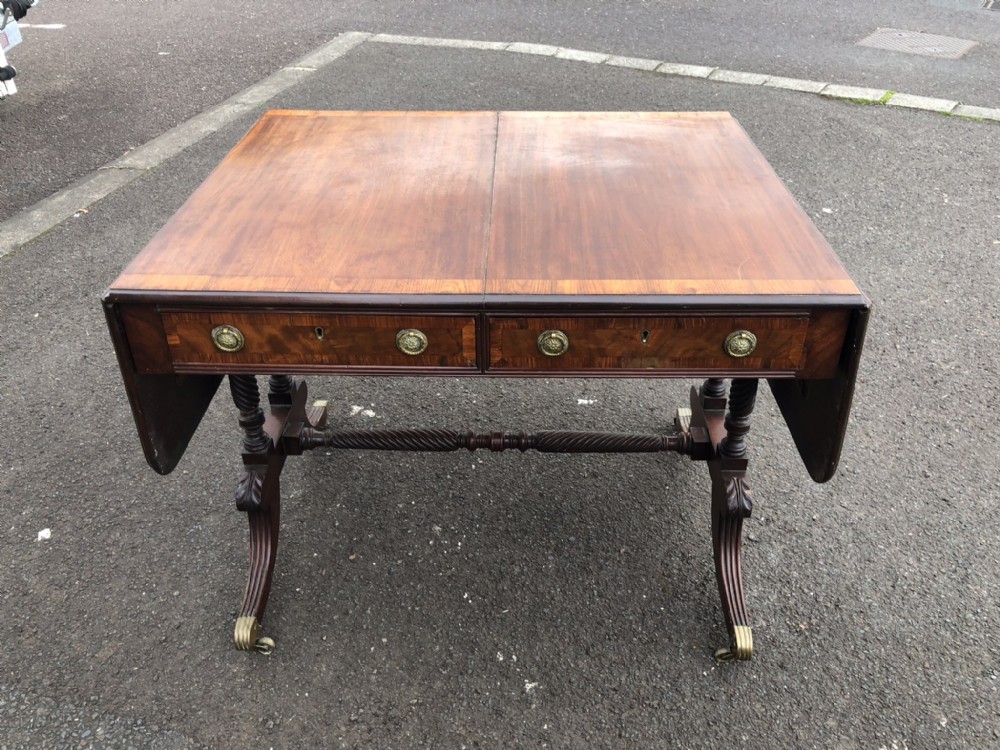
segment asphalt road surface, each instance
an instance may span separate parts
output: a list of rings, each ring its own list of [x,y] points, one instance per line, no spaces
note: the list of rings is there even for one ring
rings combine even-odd
[[[1000,613],[997,437],[1000,222],[1000,125],[887,106],[861,106],[801,92],[688,78],[528,54],[368,41],[213,132],[0,260],[0,612],[0,747],[190,747],[911,748],[982,748],[1000,746]],[[449,454],[314,454],[289,462],[284,472],[283,537],[265,627],[279,645],[272,657],[233,651],[231,633],[245,574],[246,522],[232,505],[240,437],[233,409],[221,390],[179,468],[166,478],[152,473],[141,456],[99,305],[99,294],[266,108],[728,110],[735,114],[876,305],[840,473],[826,486],[811,483],[765,388],[749,438],[756,505],[743,560],[757,654],[749,664],[716,665],[711,651],[725,641],[712,569],[705,467],[672,456],[630,457]],[[267,10],[213,2],[197,23],[193,3],[47,2],[28,19],[67,27],[34,30],[12,58],[23,72],[18,97],[0,103],[4,216],[16,214],[348,30],[537,43],[882,88],[996,107],[997,13],[956,1],[909,5],[905,13],[859,3],[714,6],[700,3],[505,3],[481,7],[455,3],[287,4],[268,35],[260,31]],[[575,380],[529,381],[314,378],[310,393],[329,397],[334,422],[362,427],[664,430],[691,383]],[[929,31],[981,42],[960,61],[942,61],[858,48],[853,43],[879,25]]]
[[[344,30],[548,44],[633,56],[945,97],[980,106],[1000,106],[996,77],[1000,24],[1000,10],[984,11],[982,0],[933,0],[903,3],[873,3],[862,0],[818,5],[807,0],[712,3],[701,0],[670,2],[581,2],[570,0],[472,3],[415,1],[246,3],[238,0],[175,0],[171,2],[92,0],[85,3],[45,0],[25,20],[34,25],[65,25],[62,29],[26,28],[24,43],[9,56],[19,70],[17,98],[0,103],[0,221],[39,200],[288,63]],[[979,42],[974,49],[957,61],[856,46],[856,42],[879,28],[921,31]]]

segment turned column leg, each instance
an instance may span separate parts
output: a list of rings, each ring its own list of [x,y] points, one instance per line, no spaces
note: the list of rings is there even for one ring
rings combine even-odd
[[[284,404],[290,405],[293,393],[294,382],[291,376],[285,375],[271,375],[268,380],[269,382],[269,399],[270,403],[275,404],[277,400]]]
[[[269,654],[275,646],[272,639],[260,636],[260,627],[270,590],[278,543],[280,503],[279,476],[285,457],[276,452],[272,439],[265,430],[265,416],[260,406],[260,397],[256,377],[251,375],[229,375],[232,397],[239,411],[239,422],[244,432],[243,451],[244,472],[237,485],[236,496],[237,509],[247,513],[249,528],[249,573],[234,633],[235,646],[241,650],[255,649]],[[286,376],[271,376],[269,397],[272,407],[291,401],[292,381]]]
[[[726,399],[726,384],[724,379],[718,378],[708,378],[702,386],[700,393],[703,400],[711,400],[714,402]]]
[[[718,459],[708,462],[712,479],[712,531],[716,572],[722,606],[730,637],[730,646],[718,649],[714,655],[721,660],[750,660],[753,650],[752,630],[744,598],[742,578],[742,522],[752,513],[752,497],[747,475],[747,455],[745,438],[750,428],[750,417],[754,406],[758,383],[757,379],[734,379],[730,388],[728,412],[724,419],[725,435],[718,447]]]

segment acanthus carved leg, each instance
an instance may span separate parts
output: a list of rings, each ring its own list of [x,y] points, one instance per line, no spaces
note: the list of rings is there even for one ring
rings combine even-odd
[[[279,477],[285,458],[275,450],[275,437],[266,432],[267,421],[260,405],[260,397],[256,377],[251,375],[229,375],[232,397],[239,411],[239,423],[244,432],[243,451],[244,472],[237,484],[236,497],[237,508],[248,515],[250,553],[248,578],[234,633],[235,646],[241,650],[255,649],[269,654],[275,646],[272,639],[260,636],[260,627],[270,590],[278,542],[280,503]],[[286,413],[291,402],[294,383],[286,376],[271,376],[269,394],[271,414]]]
[[[752,630],[744,598],[742,575],[742,529],[744,519],[750,517],[752,510],[752,497],[747,475],[747,457],[745,437],[750,428],[750,417],[755,401],[758,383],[757,379],[734,379],[730,388],[729,409],[724,421],[725,435],[719,444],[717,458],[709,462],[712,484],[712,528],[715,563],[721,602],[731,641],[730,646],[718,649],[714,655],[721,660],[749,660],[753,652]]]

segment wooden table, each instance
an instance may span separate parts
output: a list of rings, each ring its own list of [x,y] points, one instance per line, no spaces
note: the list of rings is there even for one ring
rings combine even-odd
[[[834,475],[845,432],[869,305],[823,238],[734,119],[724,113],[358,112],[271,111],[261,119],[110,287],[103,303],[147,462],[164,475],[176,466],[225,374],[246,436],[235,501],[250,522],[250,572],[235,634],[237,648],[268,651],[274,643],[258,634],[271,583],[278,537],[279,477],[285,458],[319,446],[391,450],[528,449],[551,452],[678,452],[707,463],[712,481],[712,522],[717,579],[731,643],[716,653],[721,658],[750,659],[753,641],[742,589],[741,532],[752,507],[745,441],[759,378],[767,379],[809,474],[820,483]],[[674,435],[549,431],[536,433],[429,430],[344,431],[327,429],[324,403],[309,404],[302,376],[310,373],[494,377],[617,377],[706,379],[679,413]],[[269,375],[266,410],[261,407],[256,375]]]

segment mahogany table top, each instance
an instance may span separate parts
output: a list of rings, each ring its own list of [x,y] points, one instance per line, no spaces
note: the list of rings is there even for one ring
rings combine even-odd
[[[737,122],[725,113],[336,112],[268,111],[112,285],[110,292],[196,292],[215,297],[233,294],[352,295],[573,296],[677,295],[703,297],[756,295],[862,296],[836,256]]]

